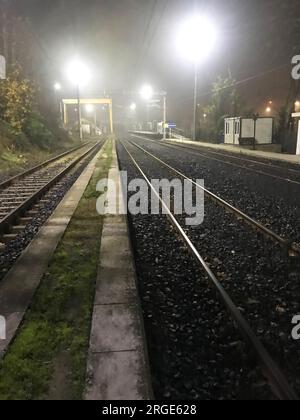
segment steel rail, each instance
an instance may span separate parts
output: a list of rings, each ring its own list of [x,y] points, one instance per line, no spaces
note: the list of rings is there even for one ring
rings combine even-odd
[[[293,257],[300,257],[300,250],[295,247],[290,241],[283,238],[279,235],[246,214],[223,199],[191,179],[181,172],[177,170],[168,164],[139,145],[132,141],[129,141],[129,143],[140,149],[140,150],[159,162],[159,163],[178,175],[183,178],[187,180],[200,189],[204,191],[204,193],[216,202],[226,208],[231,212],[247,222],[251,226],[255,229],[263,233],[266,237],[270,238],[273,242],[277,243],[287,252],[288,256]]]
[[[204,154],[193,146],[178,144],[174,144],[168,141],[169,142],[159,142],[159,144],[165,147],[169,146],[177,149],[186,150],[186,152],[192,154],[191,150],[197,153],[197,155],[219,162],[223,164],[231,166],[248,171],[252,172],[269,177],[282,181],[289,182],[290,184],[294,184],[300,186],[300,181],[291,180],[291,179],[272,174],[259,170],[257,170],[231,162],[227,162]],[[141,136],[133,135],[136,137],[146,140],[155,142],[154,141]],[[211,153],[209,152],[203,152],[206,153]],[[270,167],[269,165],[266,166]],[[285,168],[279,168],[284,169]],[[224,156],[226,155],[221,155]]]
[[[32,195],[12,211],[0,221],[0,235],[5,234],[14,223],[39,200],[42,196],[68,172],[75,167],[78,163],[95,150],[101,145],[101,142],[98,142],[73,161],[62,170],[40,189]]]
[[[284,375],[261,342],[252,329],[248,322],[243,316],[240,311],[219,281],[200,254],[179,223],[165,202],[161,198],[159,193],[154,187],[138,163],[122,141],[121,142],[128,155],[166,211],[168,217],[176,228],[189,249],[201,265],[208,277],[212,286],[218,293],[222,301],[241,332],[245,339],[255,352],[261,366],[262,372],[267,379],[274,394],[281,400],[298,400],[298,396],[288,383]]]

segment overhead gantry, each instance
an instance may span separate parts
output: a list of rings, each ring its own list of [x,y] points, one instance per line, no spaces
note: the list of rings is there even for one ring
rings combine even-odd
[[[113,118],[112,103],[112,99],[107,98],[89,99],[81,99],[79,100],[75,98],[76,99],[62,99],[63,107],[63,114],[64,122],[65,126],[67,126],[69,121],[68,108],[69,105],[78,105],[80,102],[80,106],[85,105],[107,105],[109,109],[109,114],[110,130],[112,134],[114,129],[113,124]]]

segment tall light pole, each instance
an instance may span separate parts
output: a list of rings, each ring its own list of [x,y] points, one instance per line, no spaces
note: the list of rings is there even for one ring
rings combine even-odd
[[[162,97],[163,111],[163,140],[166,140],[166,130],[167,110],[167,93],[165,92],[155,93],[153,89],[150,85],[144,85],[142,89],[141,90],[141,97],[149,102],[154,95]],[[146,105],[149,106],[149,103]]]
[[[180,51],[186,60],[192,61],[194,64],[194,80],[193,123],[193,140],[197,140],[197,118],[198,78],[199,66],[210,54],[217,40],[217,29],[207,17],[199,15],[194,15],[185,22],[182,25],[179,31],[177,43]]]
[[[58,93],[61,91],[62,87],[60,83],[56,82],[54,85],[54,89],[56,94],[56,97],[59,102],[59,106],[60,118],[63,123],[63,116],[62,103],[62,99],[60,94]]]
[[[152,86],[148,85],[144,85],[141,90],[140,93],[141,97],[146,101],[147,101],[147,124],[148,126],[149,114],[149,102],[152,98],[154,94],[154,92]]]
[[[94,116],[94,122],[95,130],[96,132],[97,124],[97,108],[91,104],[87,104],[85,109],[88,114],[93,114]]]
[[[165,142],[166,138],[166,127],[167,121],[166,123],[167,117],[167,103],[166,105],[167,100],[167,96],[165,92],[163,92],[163,124],[163,139]]]
[[[81,87],[88,83],[90,78],[90,74],[89,70],[86,65],[76,58],[75,60],[70,63],[67,69],[68,76],[70,80],[76,87],[78,107],[78,123],[79,137],[81,142],[83,139],[82,121],[81,104],[80,93],[81,95]]]
[[[136,116],[137,104],[134,102],[132,102],[129,107],[129,127],[130,125],[131,129],[135,129],[136,127],[135,128],[137,121]]]
[[[199,63],[195,62],[195,68],[194,87],[194,99],[193,118],[193,134],[192,132],[193,140],[196,141],[197,139],[197,130],[198,126],[197,122],[198,112],[198,99],[198,64]]]

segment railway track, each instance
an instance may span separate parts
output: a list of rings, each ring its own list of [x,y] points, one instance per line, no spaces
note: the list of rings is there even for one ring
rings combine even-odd
[[[240,332],[251,348],[254,352],[261,367],[263,374],[267,378],[272,391],[277,398],[285,400],[297,400],[298,398],[296,394],[289,384],[281,370],[279,369],[277,364],[270,355],[244,317],[239,309],[234,303],[232,299],[204,259],[200,254],[192,241],[160,196],[159,192],[155,190],[140,164],[129,150],[128,146],[132,146],[146,154],[147,156],[151,156],[151,154],[132,142],[127,142],[126,146],[122,141],[121,144],[132,162],[138,171],[143,177],[166,211],[169,220],[178,233],[181,239],[204,271],[208,278],[212,287],[217,293],[223,304],[226,308],[235,324],[237,325]]]
[[[148,151],[144,148],[132,141],[129,142],[139,149],[144,153],[153,159],[157,161],[163,166],[167,168],[175,174],[189,181],[198,188],[204,191],[205,195],[232,213],[241,220],[242,220],[248,224],[254,229],[273,241],[274,242],[279,244],[287,255],[292,258],[300,258],[300,251],[296,245],[292,243],[292,241],[283,238],[276,233],[243,212],[209,190],[198,184],[192,180],[184,174],[173,167],[158,157]]]
[[[277,364],[266,349],[239,309],[221,283],[211,269],[205,260],[200,254],[195,245],[166,204],[152,185],[150,180],[147,176],[141,165],[129,150],[128,146],[133,147],[161,163],[162,162],[159,158],[155,157],[145,150],[132,142],[125,143],[121,141],[122,146],[126,152],[135,167],[159,200],[166,212],[168,218],[182,240],[201,268],[205,273],[213,289],[217,294],[243,337],[254,352],[264,375],[267,379],[272,391],[277,398],[284,400],[297,400],[298,398],[296,394],[288,382]],[[167,168],[173,172],[173,169],[166,165]]]
[[[227,153],[222,153],[211,151],[201,150],[201,147],[197,146],[178,144],[170,141],[164,142],[160,141],[160,145],[167,147],[171,147],[178,150],[184,150],[194,156],[196,155],[227,165],[271,178],[289,183],[300,187],[300,170],[291,168],[287,168],[271,163],[267,163],[255,160],[237,156],[234,156]],[[140,136],[135,135],[133,136],[141,139],[157,143],[157,141],[148,139]],[[283,174],[279,175],[271,171],[285,172],[291,175],[286,176]],[[258,169],[260,166],[272,172],[267,172],[264,170]],[[297,179],[292,179],[291,176],[293,176]],[[235,162],[242,162],[239,164]],[[233,159],[233,162],[229,161]]]
[[[42,202],[44,195],[78,164],[100,147],[101,142],[91,145],[87,143],[62,154],[30,169],[0,184],[0,242],[4,245],[16,238],[18,234],[25,229],[26,225],[32,218],[38,214],[38,205]]]

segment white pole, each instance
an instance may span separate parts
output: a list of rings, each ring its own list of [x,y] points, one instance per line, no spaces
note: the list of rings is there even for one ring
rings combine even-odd
[[[167,121],[166,123],[167,118],[166,103],[166,95],[164,95],[163,98],[163,140],[166,140],[166,125]]]
[[[297,142],[296,155],[300,155],[300,120],[298,123],[298,133]]]
[[[79,137],[80,141],[83,141],[83,137],[82,122],[81,107],[80,90],[80,86],[78,83],[77,87],[77,91],[78,109],[78,121]]]
[[[195,62],[195,71],[194,90],[194,108],[193,113],[194,111],[193,120],[193,140],[196,141],[197,139],[197,110],[198,84],[198,64],[199,63]]]
[[[62,101],[63,100],[59,99],[59,103],[60,117],[62,123],[64,122],[63,115],[63,110]]]

